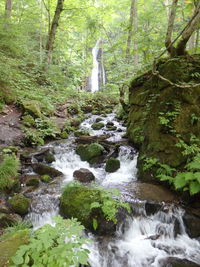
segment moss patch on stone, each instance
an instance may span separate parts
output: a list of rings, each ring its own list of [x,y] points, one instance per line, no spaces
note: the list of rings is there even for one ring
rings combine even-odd
[[[21,215],[24,215],[28,213],[28,211],[30,204],[30,200],[23,195],[22,194],[18,194],[16,195],[10,199],[9,199],[8,203],[9,203],[13,211]]]
[[[104,151],[104,147],[97,143],[93,143],[89,145],[79,145],[76,150],[76,152],[81,158],[81,160],[86,161],[88,161],[90,163],[95,163],[102,154],[103,156]]]
[[[106,172],[112,173],[117,171],[120,167],[120,161],[118,159],[114,158],[109,158],[106,162],[106,164],[105,168]]]

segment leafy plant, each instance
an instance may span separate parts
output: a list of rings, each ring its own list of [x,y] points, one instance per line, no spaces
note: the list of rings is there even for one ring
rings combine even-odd
[[[76,219],[67,220],[61,219],[63,218],[59,216],[54,219],[55,225],[53,226],[48,224],[37,230],[33,233],[28,245],[24,245],[19,248],[16,254],[12,259],[13,263],[10,267],[24,267],[28,266],[55,267],[55,266],[60,267],[67,266],[65,267],[75,266],[79,266],[79,264],[87,264],[88,256],[89,251],[82,246],[86,244],[87,240],[81,237],[82,232],[84,228]]]
[[[118,200],[113,198],[114,197],[119,197],[120,195],[119,191],[115,189],[105,190],[104,188],[100,187],[96,188],[99,189],[101,202],[93,202],[90,207],[91,210],[97,208],[101,208],[102,211],[106,218],[106,219],[111,220],[115,223],[117,223],[116,215],[119,208],[123,208],[130,212],[130,208],[129,204]],[[98,227],[97,222],[94,218],[93,223],[93,225],[94,229]]]
[[[19,165],[19,160],[13,155],[5,155],[2,162],[0,164],[0,191],[4,191],[4,190],[12,188],[12,187],[15,182],[15,178],[17,177],[20,164]]]

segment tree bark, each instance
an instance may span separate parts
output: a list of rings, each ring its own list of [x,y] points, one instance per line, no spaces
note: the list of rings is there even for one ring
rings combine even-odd
[[[194,32],[198,29],[200,21],[200,1],[196,6],[196,7],[193,14],[192,19],[191,18],[190,22],[182,34],[181,39],[178,43],[176,49],[176,55],[178,56],[186,54],[186,47],[187,43]]]
[[[169,15],[168,24],[167,32],[165,41],[165,45],[167,50],[172,57],[175,53],[175,48],[172,44],[172,35],[174,27],[174,23],[176,15],[177,6],[178,2],[178,0],[173,0],[173,1],[170,13]]]
[[[126,55],[127,61],[129,64],[130,60],[130,52],[132,39],[133,33],[134,17],[134,16],[135,0],[132,0],[131,2],[130,15],[130,19],[128,31],[127,46],[126,51]]]
[[[12,10],[12,0],[6,0],[5,5],[5,17],[6,19],[10,19],[11,18]]]
[[[137,4],[137,0],[135,0],[134,11],[134,34],[135,32],[134,39],[134,65],[137,66],[139,62],[138,46],[138,43],[136,35],[137,34],[138,26],[138,15]]]
[[[61,13],[63,10],[63,8],[64,0],[58,0],[53,20],[51,26],[51,27],[48,38],[46,46],[47,56],[47,67],[52,61],[52,57],[53,47],[56,35],[56,33],[58,26],[59,21]]]

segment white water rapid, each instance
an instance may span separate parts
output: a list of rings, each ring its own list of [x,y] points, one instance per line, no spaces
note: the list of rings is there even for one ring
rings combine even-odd
[[[91,78],[91,92],[95,92],[99,90],[99,64],[98,59],[99,45],[100,41],[97,41],[96,45],[95,46],[92,50],[93,60],[93,66]]]
[[[75,152],[74,136],[63,142],[56,142],[49,144],[54,150],[56,161],[51,165],[65,174],[63,180],[56,180],[49,185],[45,185],[36,191],[32,193],[32,200],[31,211],[27,217],[32,222],[35,229],[47,223],[51,223],[52,216],[58,214],[59,198],[62,187],[67,183],[73,180],[73,172],[78,169],[82,168],[86,168],[93,172],[96,178],[97,183],[107,188],[118,188],[122,194],[122,198],[130,202],[133,210],[132,215],[127,218],[124,226],[118,228],[117,232],[115,237],[99,237],[89,234],[88,237],[93,241],[87,246],[90,251],[89,258],[89,266],[94,267],[169,267],[167,260],[173,258],[186,259],[200,266],[200,244],[198,240],[192,239],[188,237],[182,218],[184,211],[182,208],[174,204],[163,204],[162,208],[152,214],[148,215],[145,209],[145,201],[138,200],[136,195],[132,194],[130,190],[132,183],[137,187],[137,154],[134,149],[127,144],[122,137],[127,129],[115,118],[115,114],[110,114],[105,117],[101,117],[102,121],[105,125],[100,131],[92,130],[91,126],[96,120],[97,116],[92,115],[81,124],[80,128],[89,130],[91,135],[101,136],[102,135],[107,136],[107,141],[119,144],[118,158],[121,163],[120,169],[114,173],[109,174],[104,171],[105,163],[92,167],[86,162],[81,161],[79,156]],[[116,129],[109,131],[105,124],[112,121]]]

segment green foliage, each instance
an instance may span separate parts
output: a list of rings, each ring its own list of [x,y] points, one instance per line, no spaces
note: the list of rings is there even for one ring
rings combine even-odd
[[[170,183],[177,190],[181,190],[185,191],[189,190],[190,194],[192,195],[196,194],[200,192],[200,154],[197,154],[197,155],[193,157],[191,161],[187,164],[185,166],[185,170],[181,172],[177,170],[166,164],[164,164],[160,163],[158,159],[154,158],[145,158],[144,160],[145,162],[144,167],[144,171],[152,169],[154,166],[156,169],[156,178],[157,178],[161,181]]]
[[[16,178],[18,175],[18,171],[20,166],[19,161],[14,155],[5,155],[2,162],[0,164],[0,191],[5,191],[3,190],[11,189],[14,184],[15,184]]]
[[[23,230],[30,228],[31,228],[31,224],[25,221],[21,222],[12,226],[6,228],[3,234],[3,235],[0,236],[0,241],[6,240],[7,239],[17,232]]]
[[[76,219],[64,220],[59,216],[54,219],[55,223],[55,226],[48,225],[48,224],[37,230],[33,233],[28,245],[24,245],[19,248],[16,254],[12,259],[13,263],[11,267],[39,266],[50,267],[59,266],[57,267],[67,266],[65,267],[75,266],[79,266],[79,264],[87,264],[88,256],[89,251],[82,246],[88,241],[81,237],[82,232],[84,228]]]
[[[36,125],[36,127],[39,131],[41,134],[42,138],[51,137],[56,137],[56,134],[58,134],[58,131],[55,124],[52,120],[45,117],[41,118],[37,118],[35,121]]]
[[[200,148],[198,144],[194,143],[193,144],[189,144],[185,143],[182,139],[179,139],[179,142],[175,145],[178,147],[182,149],[182,151],[183,149],[182,154],[186,156],[191,155],[193,155],[199,152],[200,152]]]

